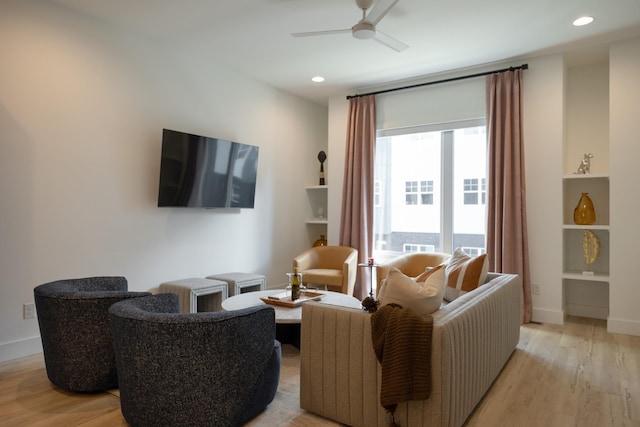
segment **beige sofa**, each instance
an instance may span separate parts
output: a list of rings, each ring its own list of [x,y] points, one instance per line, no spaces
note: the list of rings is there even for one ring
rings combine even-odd
[[[519,341],[521,279],[516,275],[489,273],[485,284],[448,304],[433,314],[434,324],[432,339],[432,373],[431,396],[426,400],[399,404],[396,412],[396,421],[402,426],[461,426],[487,391],[506,363]],[[310,302],[303,305],[301,336],[300,406],[306,410],[350,426],[389,426],[390,416],[379,404],[381,373],[371,342],[370,314],[365,311]]]

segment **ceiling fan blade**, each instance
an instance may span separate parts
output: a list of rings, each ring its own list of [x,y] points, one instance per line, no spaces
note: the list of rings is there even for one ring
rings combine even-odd
[[[377,2],[371,10],[365,17],[365,21],[372,23],[375,27],[379,22],[389,11],[399,0],[378,0]]]
[[[310,32],[292,33],[291,35],[294,37],[302,37],[317,36],[335,34],[350,33],[353,31],[350,29],[340,29],[338,30],[334,30],[318,31]]]
[[[374,40],[398,52],[401,52],[409,47],[409,46],[402,42],[378,30],[377,31]]]

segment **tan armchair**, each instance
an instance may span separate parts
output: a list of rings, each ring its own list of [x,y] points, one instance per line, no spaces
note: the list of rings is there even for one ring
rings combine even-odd
[[[390,261],[384,264],[376,266],[376,279],[377,281],[376,292],[380,289],[382,280],[386,278],[389,271],[392,267],[399,269],[404,275],[411,277],[416,277],[425,271],[426,267],[434,267],[446,261],[450,258],[450,254],[434,252],[435,253],[409,253],[401,255]]]
[[[297,267],[299,273],[303,273],[302,279],[303,283],[308,284],[325,285],[329,291],[341,292],[349,295],[353,295],[357,273],[357,263],[358,251],[354,248],[343,246],[318,246],[307,250],[293,259],[293,267]]]

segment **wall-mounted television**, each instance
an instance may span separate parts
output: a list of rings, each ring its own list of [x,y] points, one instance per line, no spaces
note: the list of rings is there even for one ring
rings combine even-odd
[[[216,138],[195,135],[173,130],[163,129],[158,202],[158,207],[244,208],[254,208],[259,147]]]

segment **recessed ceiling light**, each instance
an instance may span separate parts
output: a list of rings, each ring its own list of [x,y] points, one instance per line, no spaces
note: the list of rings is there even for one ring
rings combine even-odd
[[[325,79],[325,78],[320,76],[316,76],[312,78],[312,81],[316,83],[320,83],[324,81]]]
[[[584,17],[577,18],[577,19],[573,21],[573,25],[576,26],[582,26],[587,25],[593,22],[594,20],[594,18],[590,16],[582,16]]]

